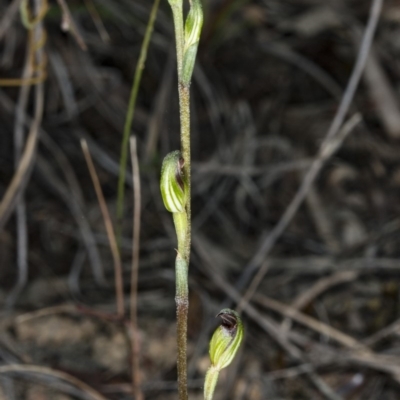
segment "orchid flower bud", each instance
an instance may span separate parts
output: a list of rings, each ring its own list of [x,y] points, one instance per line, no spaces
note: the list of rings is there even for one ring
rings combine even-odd
[[[185,211],[185,209],[187,198],[187,182],[183,172],[184,160],[181,155],[180,151],[173,151],[165,157],[162,165],[160,185],[161,192],[164,204],[167,210],[173,213],[180,213]]]
[[[222,320],[222,324],[216,329],[210,342],[210,346],[209,350],[211,362],[216,369],[220,370],[228,366],[232,361],[235,356],[243,338],[244,330],[243,325],[238,313],[229,309],[223,309],[218,315]]]
[[[219,374],[219,372],[230,364],[235,356],[243,338],[244,330],[242,322],[237,312],[229,309],[223,309],[217,316],[221,317],[222,323],[215,331],[211,340],[209,350],[211,361],[211,365],[206,374],[204,386],[204,400],[212,400],[217,383]]]

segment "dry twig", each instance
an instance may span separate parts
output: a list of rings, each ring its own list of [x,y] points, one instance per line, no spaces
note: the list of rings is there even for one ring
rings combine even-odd
[[[124,306],[123,283],[123,277],[122,264],[112,222],[104,197],[98,177],[89,151],[86,140],[82,139],[81,141],[81,145],[88,167],[96,193],[101,210],[105,225],[114,263],[115,275],[116,300],[117,304],[117,313],[121,320],[124,316]]]
[[[70,31],[72,35],[82,50],[86,51],[87,47],[85,42],[80,33],[73,19],[70,11],[66,1],[64,0],[57,0],[61,9],[63,14],[62,17],[62,29],[65,31]]]

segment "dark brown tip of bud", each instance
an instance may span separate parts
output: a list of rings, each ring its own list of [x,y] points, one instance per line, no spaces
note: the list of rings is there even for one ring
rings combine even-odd
[[[223,310],[216,316],[221,318],[222,322],[221,326],[230,332],[236,331],[235,330],[237,326],[237,319],[236,315],[229,311],[227,311]]]

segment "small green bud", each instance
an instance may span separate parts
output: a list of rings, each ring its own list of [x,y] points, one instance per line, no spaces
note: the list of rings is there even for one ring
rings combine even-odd
[[[243,325],[238,313],[229,309],[223,309],[217,316],[222,318],[222,324],[216,329],[210,342],[210,346],[209,350],[212,366],[219,371],[229,365],[235,356],[243,338],[244,330]]]
[[[189,84],[190,82],[193,71],[197,53],[197,50],[200,38],[203,22],[203,13],[201,4],[200,0],[191,0],[191,7],[185,22],[184,45],[183,58],[182,75],[182,79],[185,84]]]
[[[187,182],[183,172],[184,160],[181,155],[180,151],[173,151],[166,156],[163,161],[161,174],[160,187],[164,204],[167,210],[173,213],[184,212],[187,199]]]

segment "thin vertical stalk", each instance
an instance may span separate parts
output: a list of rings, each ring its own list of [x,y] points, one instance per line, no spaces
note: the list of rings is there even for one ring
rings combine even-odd
[[[122,222],[124,211],[125,179],[128,154],[128,145],[130,133],[132,125],[137,97],[142,74],[147,56],[147,53],[157,13],[160,1],[161,0],[154,0],[144,38],[142,44],[138,62],[136,68],[130,96],[125,122],[121,148],[120,165],[118,185],[117,206],[117,239],[120,240],[122,229]]]
[[[204,400],[212,400],[218,380],[219,372],[219,370],[213,366],[211,366],[208,370],[206,374],[204,389]]]
[[[177,313],[177,359],[178,381],[178,394],[179,400],[188,400],[187,383],[187,322],[189,301],[188,292],[188,267],[184,258],[178,253],[176,260],[176,297],[175,297]]]
[[[191,234],[191,164],[190,131],[190,92],[189,87],[179,82],[180,113],[181,133],[181,149],[182,155],[185,161],[184,168],[184,174],[187,178],[187,192],[186,213],[187,222],[186,237],[184,245],[184,252],[182,256],[185,262],[180,268],[184,269],[185,278],[182,290],[177,283],[177,295],[176,299],[177,311],[178,368],[179,400],[185,400],[188,398],[187,387],[187,327],[189,304],[188,275],[188,269],[190,258]],[[178,279],[178,274],[183,272],[178,271],[178,264],[176,273]]]
[[[190,259],[191,235],[191,170],[190,125],[190,91],[189,86],[179,81],[178,90],[179,88],[180,110],[181,136],[181,149],[182,155],[185,161],[184,168],[184,173],[187,178],[187,196],[186,211],[188,224],[187,225],[187,230],[185,244],[185,250],[183,256],[188,266]]]
[[[132,166],[132,174],[134,194],[134,213],[132,246],[133,244],[132,257],[131,284],[130,307],[130,319],[132,327],[132,343],[131,347],[132,365],[132,378],[133,392],[136,400],[143,400],[144,398],[140,385],[141,381],[140,376],[140,365],[139,361],[140,353],[140,348],[138,334],[137,311],[137,294],[138,282],[139,260],[140,236],[141,198],[141,191],[139,165],[137,151],[136,137],[131,137],[130,143]]]
[[[191,190],[190,173],[191,169],[190,138],[190,99],[189,88],[179,82],[180,107],[181,129],[181,143],[182,155],[185,161],[184,169],[184,173],[187,178],[187,200],[185,208],[186,212],[187,224],[186,236],[183,247],[183,253],[181,256],[184,262],[179,261],[179,253],[176,262],[176,296],[177,318],[177,333],[178,355],[177,361],[178,377],[178,384],[179,400],[187,400],[188,396],[187,391],[187,325],[189,304],[188,283],[188,268],[190,257],[191,229]]]
[[[171,6],[174,22],[176,43],[178,78],[178,85],[180,117],[181,152],[184,161],[183,168],[183,174],[187,183],[185,190],[185,215],[187,224],[183,244],[180,235],[184,231],[177,225],[177,215],[174,216],[179,245],[179,250],[176,260],[176,296],[177,318],[177,339],[178,355],[177,360],[179,400],[188,400],[187,383],[187,324],[189,303],[188,282],[188,269],[190,258],[191,236],[191,164],[190,131],[190,83],[197,51],[203,19],[203,15],[200,0],[190,0],[190,9],[184,25],[183,10],[183,0],[168,0]]]

